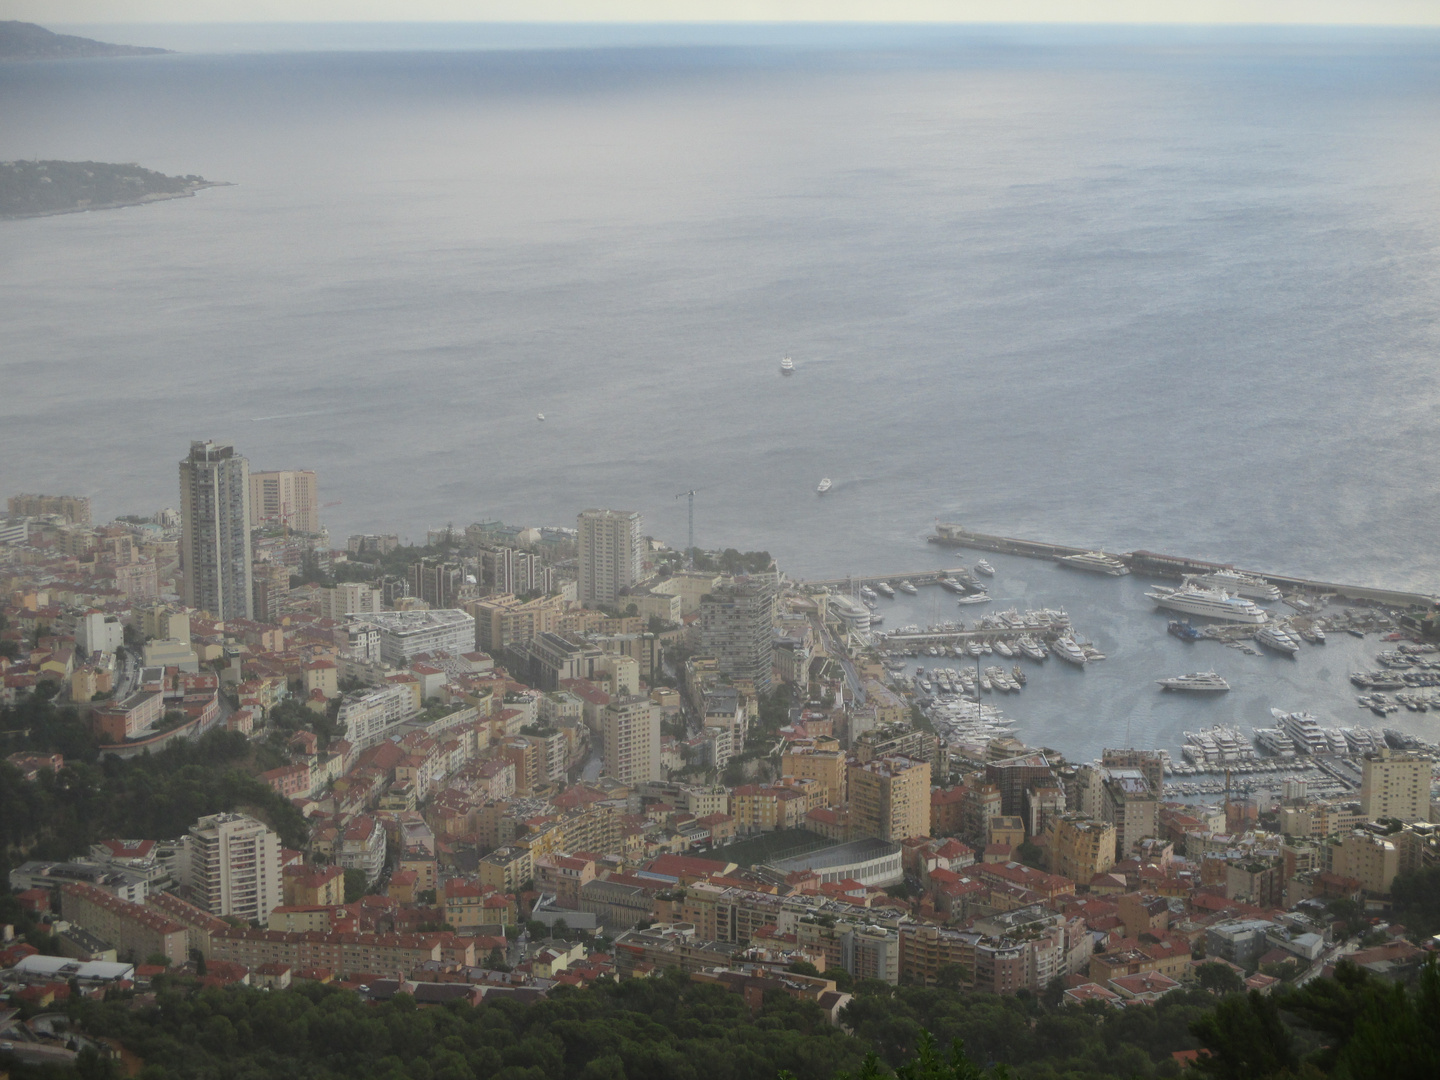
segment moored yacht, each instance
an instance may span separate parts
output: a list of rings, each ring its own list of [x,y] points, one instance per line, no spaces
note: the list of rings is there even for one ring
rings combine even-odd
[[[995,568],[987,561],[982,559],[978,561],[975,567],[976,571],[985,576],[995,576]]]
[[[1293,741],[1298,753],[1308,755],[1327,754],[1330,749],[1330,743],[1325,733],[1314,716],[1306,712],[1296,712],[1288,713],[1273,707],[1270,712],[1278,720],[1280,729]]]
[[[900,591],[912,596],[918,594],[918,589],[910,580],[902,580],[897,587]]]
[[[1229,691],[1230,687],[1226,680],[1213,671],[1200,673],[1193,673],[1171,678],[1158,680],[1158,684],[1166,691],[1178,691],[1208,693]]]
[[[1187,576],[1187,580],[1206,588],[1223,590],[1235,595],[1257,600],[1270,601],[1279,601],[1282,595],[1278,588],[1261,577],[1231,570],[1218,570],[1206,574]]]
[[[1149,592],[1144,594],[1161,607],[1189,614],[1231,622],[1259,625],[1268,622],[1268,613],[1261,609],[1252,601],[1231,595],[1221,590],[1210,590],[1191,585],[1185,585],[1178,589]]]
[[[1255,634],[1255,639],[1257,643],[1270,649],[1293,657],[1300,651],[1300,640],[1286,627],[1279,624],[1271,624],[1265,626]]]
[[[1087,662],[1087,658],[1084,652],[1072,638],[1063,635],[1056,638],[1050,647],[1056,656],[1074,665],[1083,667]]]
[[[1131,573],[1127,565],[1117,558],[1098,551],[1092,551],[1086,553],[1059,557],[1056,562],[1068,567],[1096,572],[1112,576],[1122,576]]]
[[[881,581],[876,583],[874,587],[877,592],[889,599],[894,599],[895,591],[886,581]]]

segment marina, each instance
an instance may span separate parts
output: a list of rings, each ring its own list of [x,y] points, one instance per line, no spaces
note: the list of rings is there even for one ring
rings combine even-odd
[[[1004,732],[1032,746],[1053,747],[1071,760],[1088,760],[1106,746],[1150,747],[1166,751],[1174,784],[1201,796],[1222,782],[1224,770],[1252,785],[1275,787],[1290,778],[1306,779],[1312,790],[1353,791],[1359,782],[1357,756],[1380,744],[1399,745],[1382,730],[1426,748],[1440,741],[1440,651],[1400,622],[1405,611],[1384,608],[1373,595],[1384,591],[1318,583],[1298,591],[1286,579],[1173,556],[1104,553],[1125,560],[1131,574],[1075,573],[1056,554],[1088,555],[1097,550],[991,538],[984,559],[962,566],[956,558],[917,570],[796,583],[803,589],[850,595],[887,619],[856,644],[882,659],[888,682],[957,746]],[[1246,612],[1254,621],[1219,619],[1157,605],[1152,594],[1200,593],[1242,600],[1221,610]],[[1243,752],[1228,762],[1186,758],[1187,734],[1217,727],[1230,728]],[[1298,750],[1271,710],[1315,716],[1326,745],[1308,756]],[[1414,610],[1434,603],[1426,593],[1383,593]],[[931,547],[938,556],[958,547],[953,535]],[[990,601],[984,607],[955,605],[980,594]]]

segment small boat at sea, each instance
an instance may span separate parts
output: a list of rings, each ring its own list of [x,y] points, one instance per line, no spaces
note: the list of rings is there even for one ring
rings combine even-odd
[[[822,478],[816,488],[817,494],[823,494],[829,491],[833,485],[831,479],[827,477],[826,478]]]
[[[537,420],[542,422],[545,420],[545,416],[543,412],[539,412],[537,415]]]
[[[788,375],[793,373],[794,369],[794,363],[790,356],[783,357],[780,363],[780,369],[783,374]]]

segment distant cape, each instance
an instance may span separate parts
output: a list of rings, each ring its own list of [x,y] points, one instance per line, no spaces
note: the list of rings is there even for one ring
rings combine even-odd
[[[56,34],[36,24],[17,21],[0,21],[0,61],[93,58],[163,54],[172,51],[168,49],[110,44],[70,35]]]

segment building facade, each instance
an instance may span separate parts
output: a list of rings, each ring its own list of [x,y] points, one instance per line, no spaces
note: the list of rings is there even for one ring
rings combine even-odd
[[[605,775],[626,784],[663,780],[660,750],[660,709],[649,698],[636,695],[612,699],[604,710],[602,720],[602,753]]]
[[[252,528],[268,525],[286,526],[292,531],[309,534],[320,533],[319,505],[315,472],[308,470],[280,471],[252,472],[249,479],[250,498],[249,521]]]
[[[235,453],[234,447],[193,441],[187,458],[180,463],[182,596],[187,607],[202,610],[221,620],[253,618],[252,554],[250,536],[250,478],[247,458]]]
[[[231,916],[264,925],[272,910],[284,901],[279,837],[259,821],[244,815],[222,813],[202,818],[191,827],[186,838],[184,878],[192,901],[217,917]]]
[[[640,579],[642,571],[643,539],[641,535],[642,519],[638,512],[601,509],[587,509],[578,514],[578,600],[584,605],[614,604],[624,591],[634,586]]]
[[[930,831],[930,763],[900,756],[889,756],[850,766],[847,782],[850,804],[851,835],[857,838],[871,837],[896,842],[912,837],[928,836]]]
[[[1415,754],[1382,749],[1376,753],[1366,754],[1362,760],[1361,808],[1367,822],[1391,817],[1407,823],[1428,819],[1429,813],[1432,762],[1428,759]]]
[[[721,674],[751,682],[759,693],[767,691],[771,686],[773,659],[773,591],[768,582],[741,580],[720,585],[702,598],[700,606],[701,653],[715,658]]]

